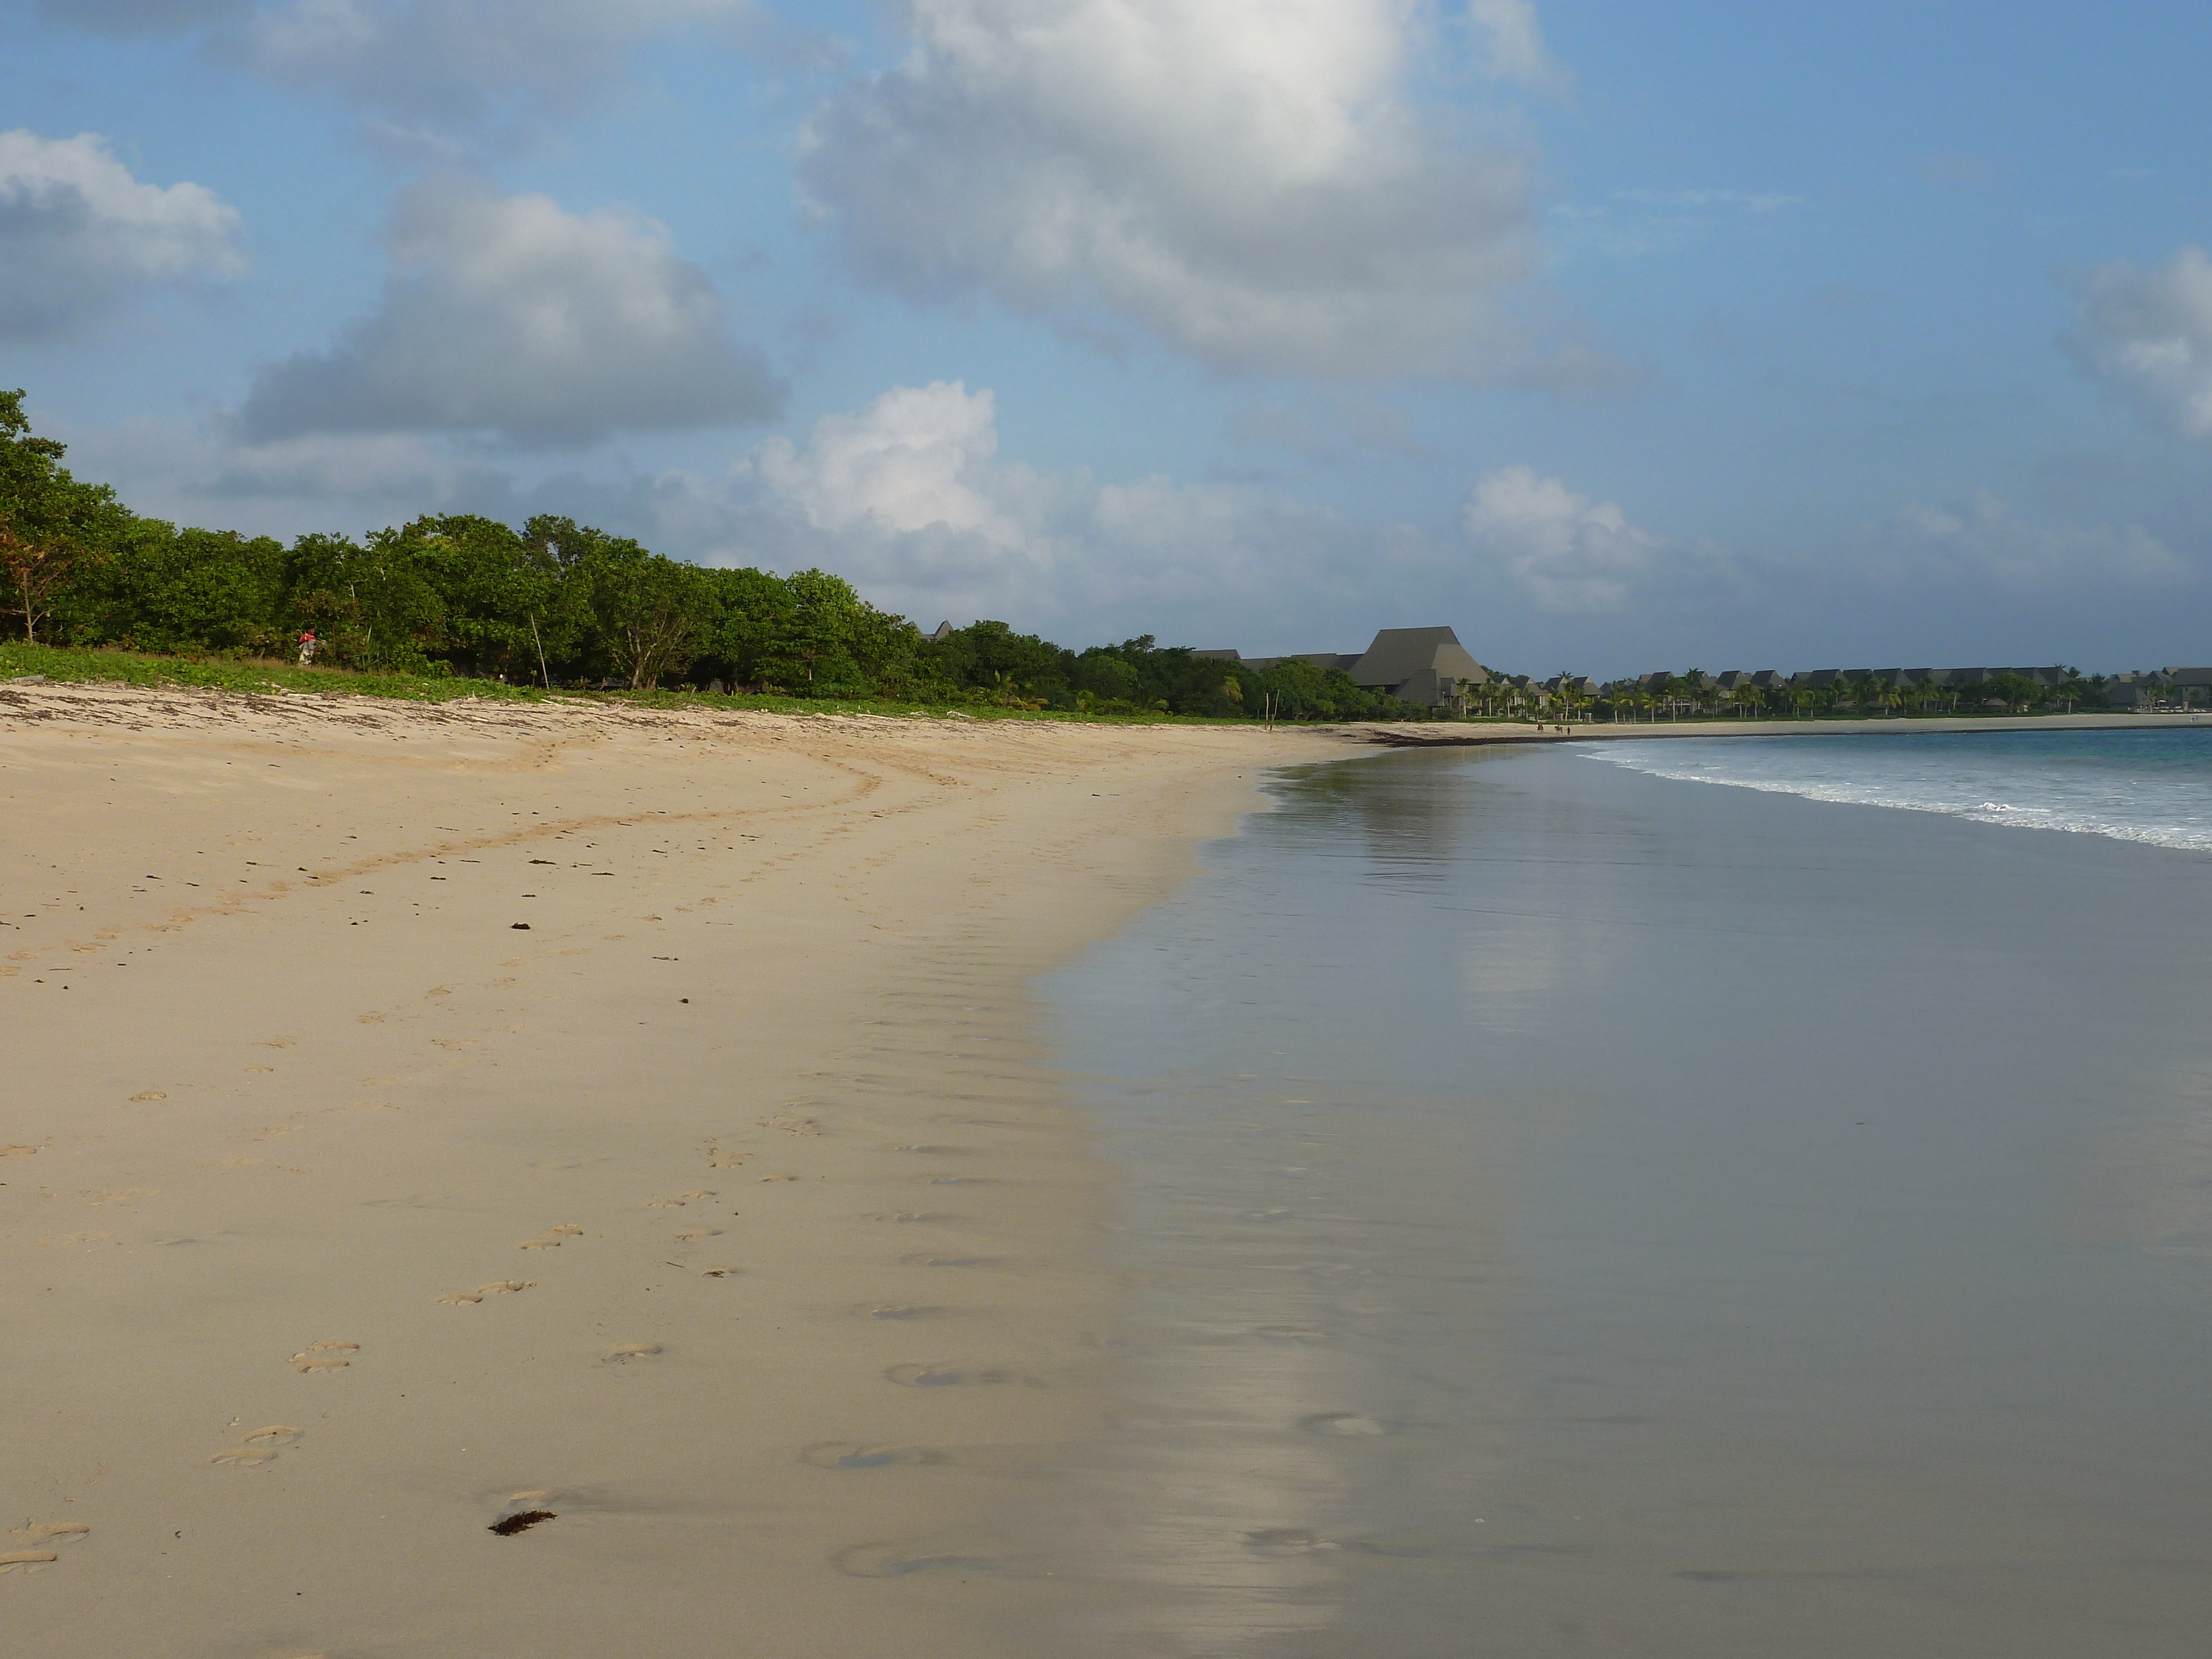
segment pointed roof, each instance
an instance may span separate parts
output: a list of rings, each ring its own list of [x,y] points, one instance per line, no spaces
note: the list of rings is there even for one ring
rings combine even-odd
[[[1425,670],[1456,679],[1480,680],[1487,676],[1479,663],[1462,647],[1450,627],[1379,629],[1366,652],[1347,671],[1356,684],[1364,686],[1399,686]]]

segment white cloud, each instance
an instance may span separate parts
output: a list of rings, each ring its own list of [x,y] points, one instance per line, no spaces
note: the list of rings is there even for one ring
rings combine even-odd
[[[993,544],[1013,548],[1024,541],[1024,530],[990,498],[1000,488],[990,465],[997,446],[994,395],[988,388],[969,395],[962,383],[937,382],[922,388],[894,387],[856,415],[830,415],[819,420],[804,452],[785,439],[771,439],[755,454],[754,467],[769,489],[802,514],[812,528],[842,532],[862,526],[892,534],[938,530],[975,535]]]
[[[1661,539],[1629,522],[1617,503],[1595,501],[1571,491],[1558,478],[1540,477],[1530,467],[1517,465],[1487,472],[1480,478],[1462,508],[1462,525],[1480,556],[1495,564],[1544,610],[1598,611],[1617,609],[1626,600],[1633,586],[1649,572]]]
[[[771,438],[719,477],[672,473],[656,482],[648,506],[658,542],[714,562],[763,563],[786,569],[818,563],[853,578],[875,601],[924,621],[990,616],[1103,638],[1119,624],[1130,632],[1232,629],[1246,638],[1285,615],[1364,610],[1391,590],[1414,544],[1409,532],[1352,526],[1324,509],[1245,485],[1187,484],[1157,477],[1103,485],[1084,469],[1050,473],[1000,460],[994,393],[944,382],[889,390],[858,412],[823,416],[803,443]]]
[[[1564,83],[1565,75],[1546,50],[1532,0],[1469,0],[1468,16],[1487,41],[1486,72],[1494,78],[1513,80],[1540,88],[1555,88]]]
[[[690,428],[759,418],[773,412],[781,393],[761,355],[724,332],[724,303],[705,276],[678,254],[658,223],[617,212],[572,215],[543,195],[501,197],[474,181],[436,180],[414,187],[399,198],[386,240],[394,268],[378,311],[349,328],[331,352],[299,355],[259,374],[240,414],[246,435],[257,441],[313,431],[487,431],[523,446],[592,442],[613,431]]]
[[[210,191],[192,182],[162,187],[138,182],[96,133],[55,141],[18,129],[0,134],[0,338],[46,338],[70,335],[148,287],[239,275],[245,264],[236,246],[240,216]]]
[[[2109,392],[2134,406],[2153,422],[2199,440],[2212,439],[2212,258],[2202,248],[2185,247],[2165,264],[2147,271],[2123,264],[2100,270],[2084,288],[2076,327],[2067,343],[2079,365]]]
[[[976,287],[1081,331],[1117,321],[1222,368],[1301,373],[1462,376],[1502,373],[1529,353],[1504,303],[1534,263],[1523,157],[1462,141],[1423,117],[1407,90],[1412,59],[1435,46],[1423,0],[907,0],[912,53],[902,65],[840,93],[811,123],[800,164],[804,184],[868,271],[909,292],[939,296]]]

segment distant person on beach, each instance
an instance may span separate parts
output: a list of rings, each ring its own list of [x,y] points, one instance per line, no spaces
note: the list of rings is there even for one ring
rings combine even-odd
[[[315,634],[310,630],[302,634],[300,639],[298,663],[301,667],[307,667],[312,665],[317,652],[319,641]]]

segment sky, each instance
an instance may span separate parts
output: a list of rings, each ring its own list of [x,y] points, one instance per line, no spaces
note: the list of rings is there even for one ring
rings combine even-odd
[[[830,568],[923,628],[991,617],[1077,647],[1135,636],[1258,653],[1362,648],[1376,628],[1449,623],[1480,659],[1510,672],[2069,663],[2092,673],[2212,659],[2212,8],[2177,3],[1607,4],[1575,0],[0,0],[0,386],[27,387],[33,423],[142,514],[253,533],[362,532],[428,513],[565,514],[702,563]]]

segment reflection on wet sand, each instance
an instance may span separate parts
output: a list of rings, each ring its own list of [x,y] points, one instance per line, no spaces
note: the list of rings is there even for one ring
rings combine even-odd
[[[1276,1081],[1176,1078],[1085,1081],[1121,1143],[1176,1146],[1177,1178],[1129,1184],[1112,1252],[1128,1271],[1129,1313],[1115,1334],[1112,1374],[1126,1407],[1023,1528],[1093,1594],[1088,1628],[1099,1652],[1197,1656],[1300,1650],[1340,1622],[1347,1576],[1362,1558],[1409,1561],[1463,1553],[1483,1540],[1377,1526],[1423,1508],[1415,1493],[1435,1481],[1460,1494],[1480,1478],[1480,1440],[1443,1438],[1445,1401],[1481,1397],[1487,1414],[1507,1409],[1480,1334],[1498,1319],[1497,1241],[1507,1206],[1480,1180],[1482,1160],[1462,1144],[1445,1164],[1427,1158],[1408,1127],[1453,1115],[1471,1136],[1480,1115],[1460,1102],[1413,1103],[1312,1083],[1292,1097]],[[1431,1310],[1476,1340],[1437,1376],[1397,1375],[1374,1357],[1402,1343],[1407,1310],[1391,1281],[1404,1276],[1453,1287],[1450,1307]]]
[[[1130,1287],[1112,1368],[1123,1413],[1014,1526],[1085,1615],[1088,1651],[1338,1659],[1372,1654],[1705,1659],[1771,1656],[2197,1656],[2212,1607],[2212,1439],[2195,1384],[2212,1360],[2212,1285],[2193,1272],[2212,1233],[2212,1034],[2188,995],[2212,915],[2202,857],[1642,778],[1557,751],[1508,757],[1403,756],[1294,774],[1191,891],[1050,983],[1060,1048],[1123,1176],[1111,1247]]]

